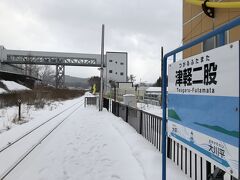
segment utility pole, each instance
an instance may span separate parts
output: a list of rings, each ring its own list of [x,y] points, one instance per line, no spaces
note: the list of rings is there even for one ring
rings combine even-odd
[[[100,76],[101,80],[100,87],[99,104],[99,111],[102,111],[103,107],[103,75],[104,59],[104,24],[102,24],[102,31],[101,46],[101,61]]]

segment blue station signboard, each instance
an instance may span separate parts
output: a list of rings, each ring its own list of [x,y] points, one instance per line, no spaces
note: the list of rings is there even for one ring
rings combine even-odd
[[[192,150],[220,168],[237,178],[239,177],[239,133],[240,131],[239,124],[239,52],[240,47],[238,41],[200,54],[174,63],[169,65],[168,72],[169,76],[168,85],[168,136],[186,145]]]

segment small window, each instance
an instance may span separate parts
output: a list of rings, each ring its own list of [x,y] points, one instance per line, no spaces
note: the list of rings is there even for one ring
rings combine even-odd
[[[213,49],[217,47],[219,47],[220,41],[220,35],[216,35],[218,36],[215,36],[204,41],[203,44],[203,52]],[[228,37],[227,30],[224,35],[225,36],[224,39],[224,44],[227,44],[228,42]]]
[[[109,62],[112,62],[112,60],[109,60]]]
[[[212,38],[210,38],[204,41],[203,44],[203,52],[213,49],[215,46],[215,41],[214,43],[215,39],[213,36]]]
[[[117,61],[114,62],[117,64]]]
[[[112,70],[109,70],[109,73],[112,73]]]
[[[216,39],[216,47],[219,47],[220,45],[220,35],[219,34],[215,37]],[[225,31],[224,36],[224,44],[227,44],[227,40],[228,42],[227,37],[228,39],[227,35],[227,31]]]
[[[119,74],[123,76],[125,74],[122,72]]]
[[[114,73],[117,74],[117,73],[118,72]]]
[[[119,64],[124,65],[124,63],[122,62]]]

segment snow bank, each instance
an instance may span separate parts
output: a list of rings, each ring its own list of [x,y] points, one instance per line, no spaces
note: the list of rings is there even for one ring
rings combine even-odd
[[[30,90],[30,89],[13,81],[8,81],[2,80],[1,82],[6,85],[7,88],[11,91],[26,90]]]
[[[141,103],[137,103],[137,107],[142,110],[151,114],[162,117],[162,110],[160,106],[157,106],[149,104]]]
[[[95,97],[96,95],[91,94],[93,93],[87,92],[86,92],[84,96],[87,97]]]

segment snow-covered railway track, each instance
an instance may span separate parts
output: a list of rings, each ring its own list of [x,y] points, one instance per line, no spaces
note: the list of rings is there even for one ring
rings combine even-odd
[[[83,100],[77,103],[76,103],[69,107],[37,126],[20,137],[13,141],[8,143],[7,145],[0,149],[0,180],[5,179],[28,155],[43,141],[56,129],[67,119],[80,107],[84,105]],[[65,114],[64,117],[58,117],[64,113],[65,112],[66,112],[66,116]]]
[[[81,100],[81,101],[74,104],[69,107],[58,113],[52,117],[48,119],[42,123],[38,125],[32,129],[28,131],[16,139],[10,142],[9,142],[4,146],[0,147],[0,153],[4,151],[8,148],[13,145],[17,142],[24,138],[26,136],[27,136],[36,130],[50,121],[51,121],[68,110],[72,108],[78,104],[83,102],[83,100]]]

